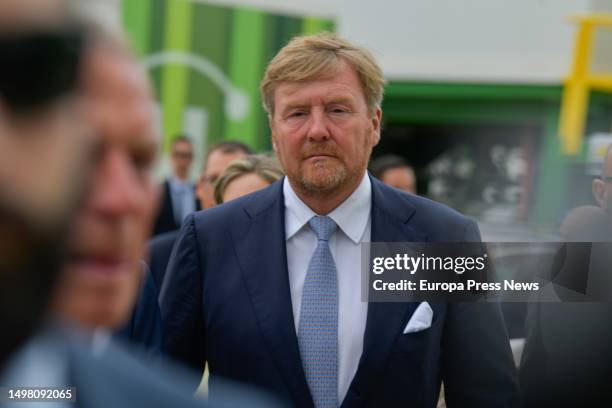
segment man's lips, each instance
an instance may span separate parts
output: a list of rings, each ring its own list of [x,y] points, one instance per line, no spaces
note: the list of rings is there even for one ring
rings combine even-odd
[[[117,255],[78,254],[70,257],[70,264],[74,267],[81,271],[95,275],[109,276],[122,274],[129,270],[128,266],[131,263],[125,257]]]
[[[322,153],[324,154],[314,154],[306,156],[306,160],[320,160],[332,158],[335,158],[335,156],[330,154],[326,154]]]

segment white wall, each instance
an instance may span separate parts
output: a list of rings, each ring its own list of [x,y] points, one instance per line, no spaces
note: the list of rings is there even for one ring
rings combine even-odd
[[[542,83],[559,83],[570,68],[575,28],[567,19],[569,15],[603,8],[612,0],[332,0],[315,2],[298,0],[212,0],[218,4],[242,4],[283,12],[290,10],[335,18],[340,34],[371,49],[379,59],[385,73],[391,79],[437,81]],[[207,2],[211,0],[193,0]]]
[[[589,11],[589,0],[431,0],[385,1],[379,7],[369,0],[352,0],[354,11],[340,19],[339,32],[346,36],[375,50],[388,77],[398,79],[494,82],[559,82],[568,70],[572,51],[574,27],[566,21],[569,14]]]
[[[118,31],[121,30],[121,20],[120,16],[121,0],[72,0],[72,3],[76,5],[79,10],[88,16],[103,24],[110,29]]]
[[[384,71],[390,79],[440,81],[533,83],[559,83],[570,68],[575,28],[567,19],[568,15],[596,10],[612,10],[612,0],[325,0],[183,0],[216,4],[250,6],[288,14],[307,14],[335,19],[340,34],[371,49],[379,59]],[[79,0],[109,21],[118,20],[119,0]],[[598,66],[603,60],[612,61],[612,52],[604,57],[598,55]],[[605,51],[608,47],[597,47]]]

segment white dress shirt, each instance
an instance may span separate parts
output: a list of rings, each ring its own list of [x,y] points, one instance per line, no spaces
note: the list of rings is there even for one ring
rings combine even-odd
[[[168,179],[169,183],[171,200],[173,211],[177,225],[181,225],[187,216],[196,210],[195,205],[195,197],[194,184],[189,181],[183,181],[173,176]]]
[[[338,402],[342,402],[356,372],[363,349],[363,339],[365,330],[368,304],[361,301],[361,242],[370,242],[371,230],[371,182],[366,173],[356,190],[339,206],[327,215],[339,226],[329,241],[329,246],[336,265],[338,289]],[[317,244],[317,239],[307,222],[317,214],[311,209],[297,196],[286,177],[283,186],[285,206],[285,230],[289,280],[296,333],[298,331],[303,288],[308,266]]]

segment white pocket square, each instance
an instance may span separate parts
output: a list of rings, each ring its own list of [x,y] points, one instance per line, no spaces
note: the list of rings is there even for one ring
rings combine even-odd
[[[427,302],[421,302],[417,307],[403,331],[403,334],[413,333],[422,331],[431,327],[433,316],[433,310]]]

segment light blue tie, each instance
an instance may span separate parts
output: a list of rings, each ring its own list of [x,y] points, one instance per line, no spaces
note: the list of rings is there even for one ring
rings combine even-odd
[[[318,243],[308,267],[303,289],[298,334],[298,340],[303,367],[314,402],[315,408],[338,408],[338,368],[337,356],[338,342],[337,338],[338,314],[337,277],[335,264],[328,243],[329,237],[333,234],[337,227],[334,221],[326,216],[315,216],[308,222],[317,237]]]

